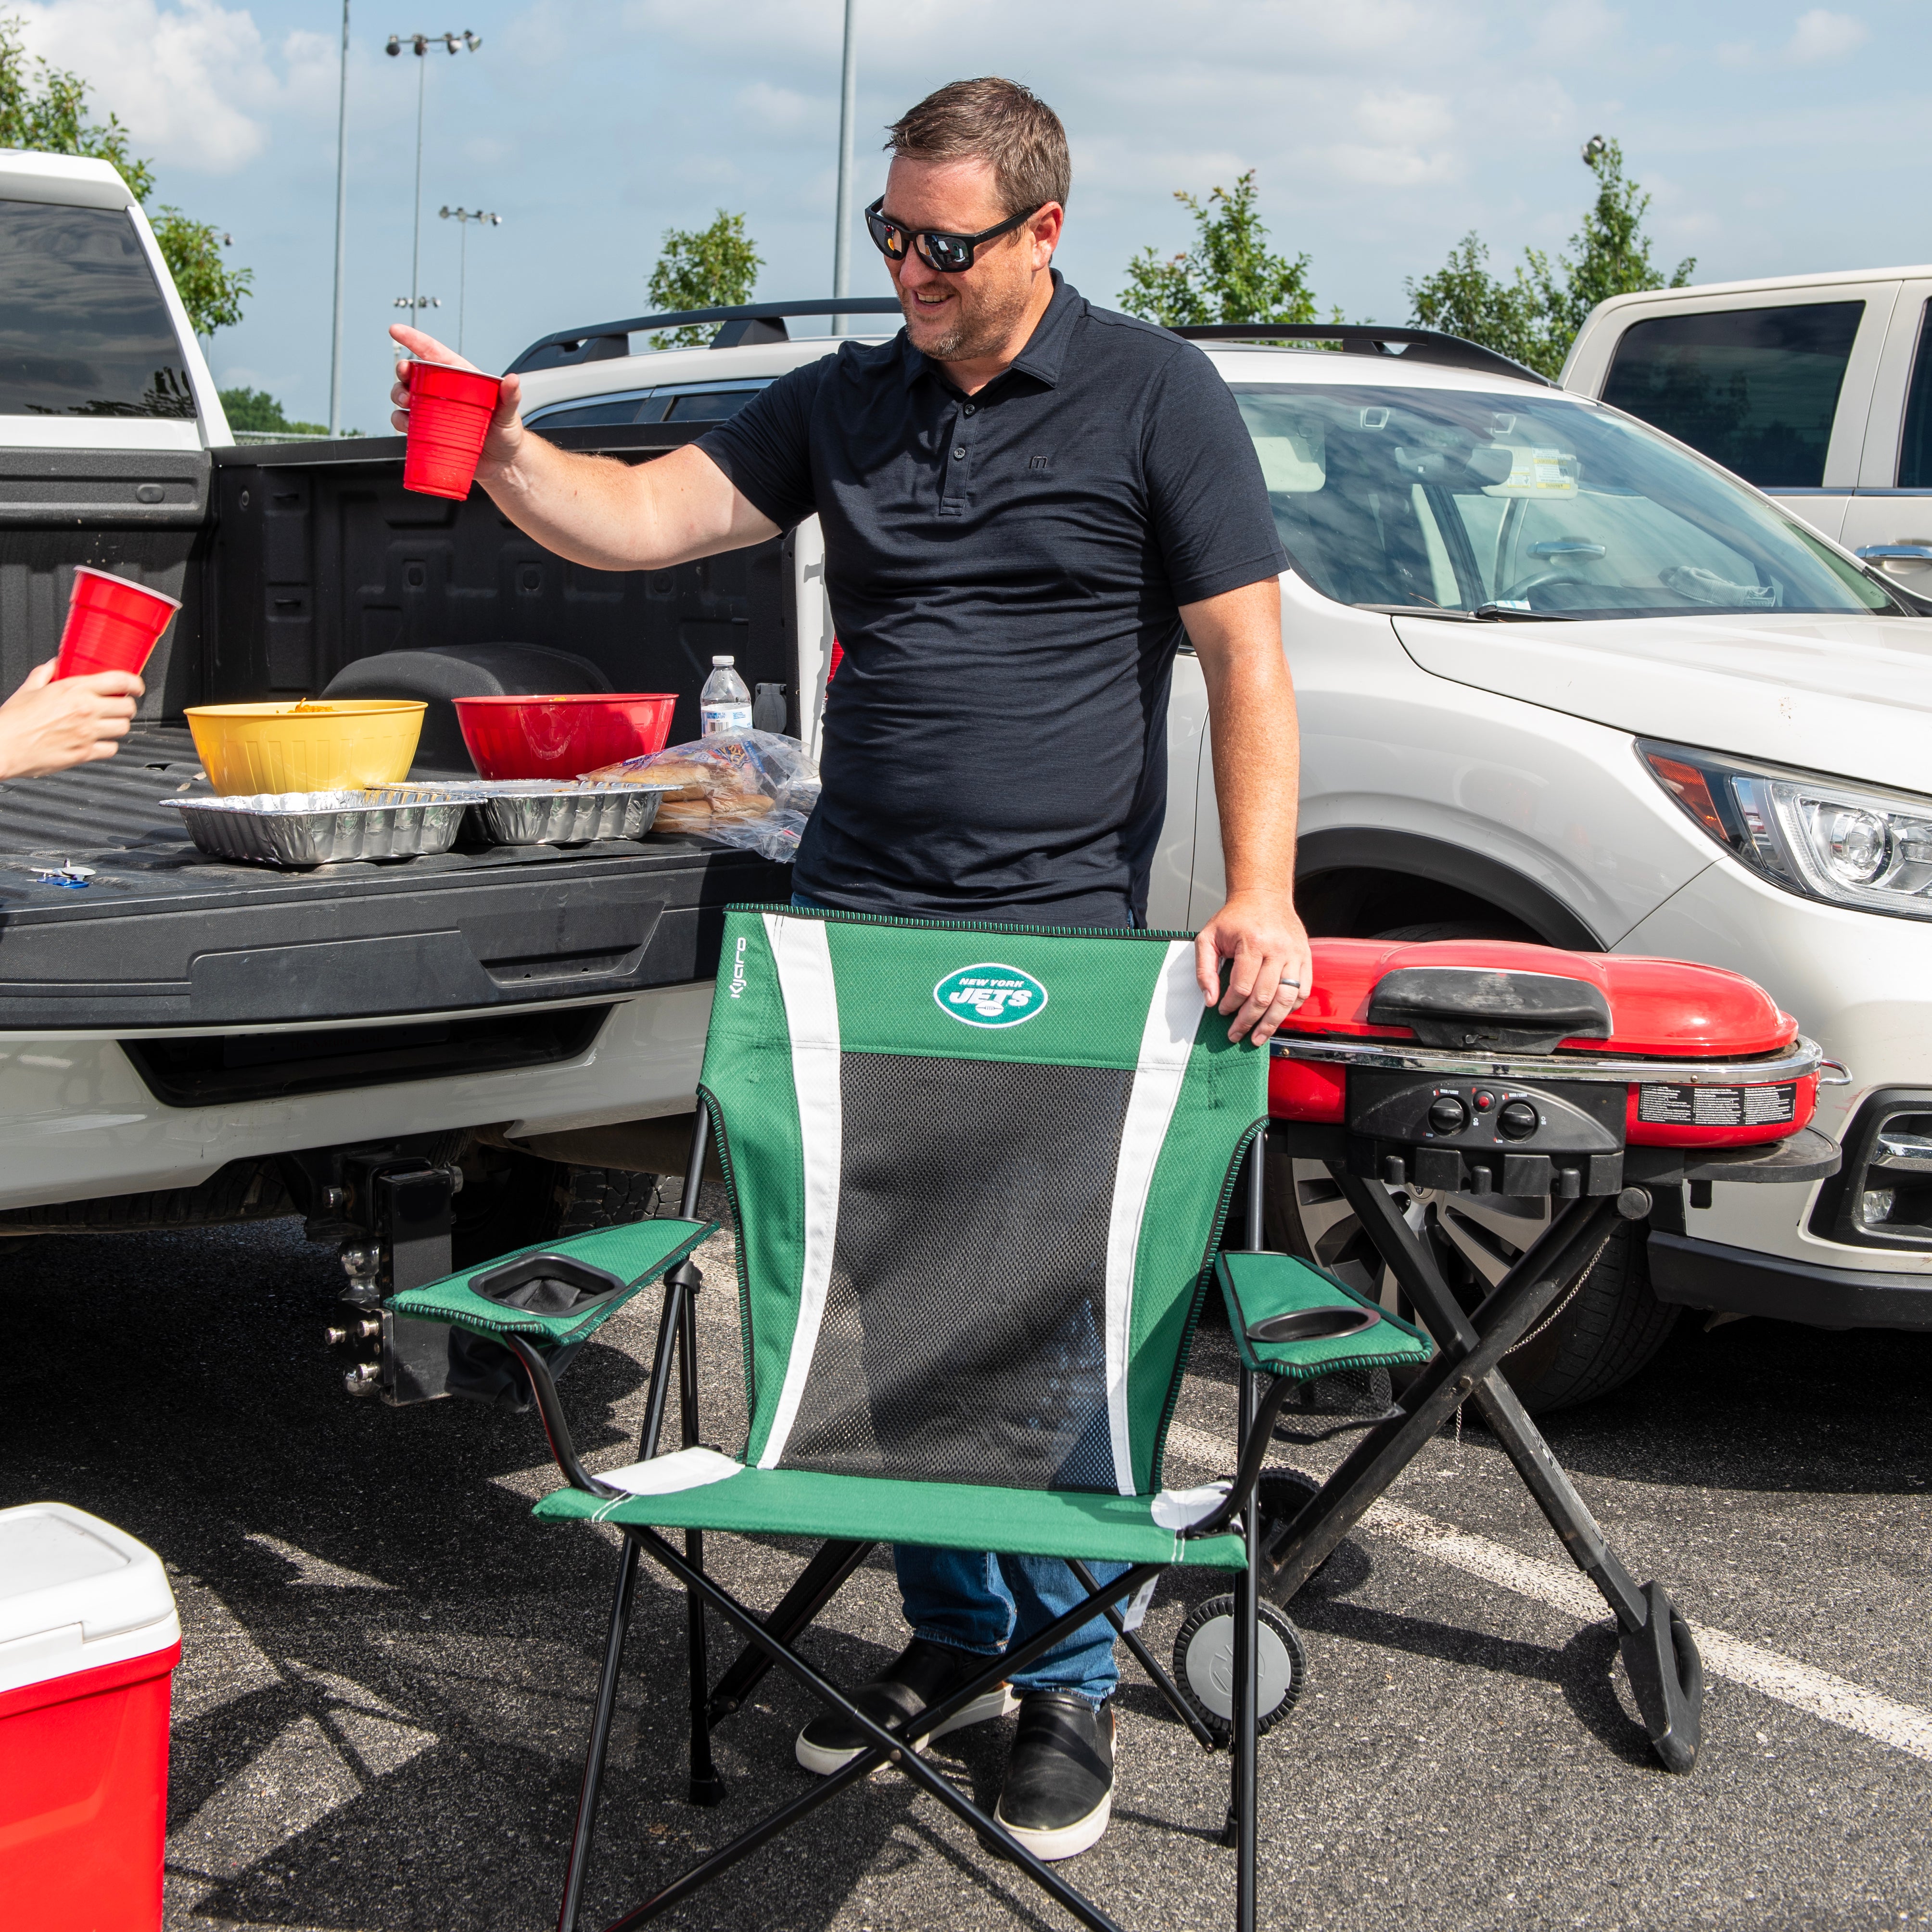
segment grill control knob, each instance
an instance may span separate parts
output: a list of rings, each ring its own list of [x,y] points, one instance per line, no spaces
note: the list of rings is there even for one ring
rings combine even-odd
[[[1523,1140],[1534,1135],[1540,1124],[1538,1114],[1533,1103],[1520,1098],[1507,1102],[1497,1116],[1497,1126],[1502,1135],[1508,1139]]]
[[[1440,1135],[1452,1135],[1462,1130],[1468,1124],[1469,1117],[1467,1108],[1460,1096],[1452,1094],[1438,1096],[1428,1109],[1427,1120],[1431,1132]]]

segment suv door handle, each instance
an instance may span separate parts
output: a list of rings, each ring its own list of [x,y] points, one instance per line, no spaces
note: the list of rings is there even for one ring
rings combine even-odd
[[[1901,561],[1918,562],[1932,562],[1932,542],[1902,542],[1859,547],[1854,554],[1862,560],[1870,562]]]

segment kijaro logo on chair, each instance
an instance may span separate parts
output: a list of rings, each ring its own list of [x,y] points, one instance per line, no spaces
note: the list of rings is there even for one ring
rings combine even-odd
[[[987,962],[962,968],[942,979],[934,988],[934,998],[944,1011],[966,1024],[982,1027],[1006,1027],[1017,1024],[1034,1016],[1046,1006],[1049,997],[1045,986],[1023,970],[998,962]]]

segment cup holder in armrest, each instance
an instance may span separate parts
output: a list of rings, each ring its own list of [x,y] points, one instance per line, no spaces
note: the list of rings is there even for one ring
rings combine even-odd
[[[1266,1318],[1250,1326],[1245,1331],[1249,1342],[1265,1346],[1340,1338],[1357,1334],[1379,1323],[1382,1318],[1377,1309],[1359,1305],[1348,1306],[1328,1305],[1299,1310]]]
[[[560,1254],[542,1252],[524,1256],[469,1278],[471,1291],[490,1301],[541,1316],[563,1316],[587,1310],[622,1292],[628,1285],[615,1274]]]

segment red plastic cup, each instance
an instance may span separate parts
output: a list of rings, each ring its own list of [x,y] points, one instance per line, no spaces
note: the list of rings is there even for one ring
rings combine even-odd
[[[56,680],[112,670],[139,674],[180,605],[177,599],[88,566],[77,566],[54,673]]]
[[[466,500],[500,391],[501,378],[419,359],[406,364],[410,405],[404,484],[410,490],[457,500]]]
[[[574,778],[608,764],[653,754],[664,748],[676,700],[676,694],[601,694],[460,698],[452,700],[466,746],[481,776],[491,779]]]

